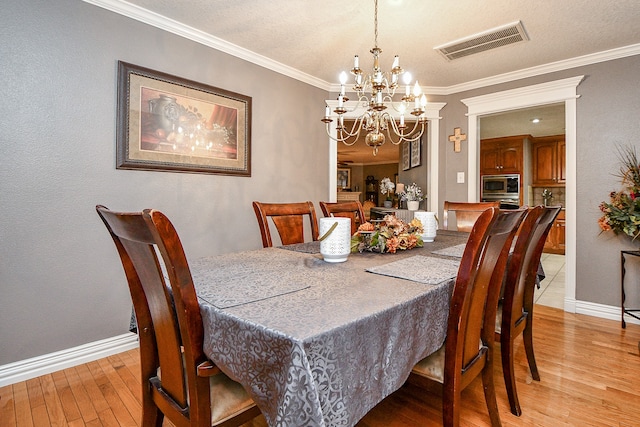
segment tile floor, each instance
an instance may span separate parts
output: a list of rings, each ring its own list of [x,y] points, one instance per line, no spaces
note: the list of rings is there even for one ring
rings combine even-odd
[[[543,253],[541,260],[546,277],[541,283],[540,289],[536,289],[534,296],[535,302],[537,304],[563,309],[564,305],[565,281],[565,259],[564,255],[560,255]]]

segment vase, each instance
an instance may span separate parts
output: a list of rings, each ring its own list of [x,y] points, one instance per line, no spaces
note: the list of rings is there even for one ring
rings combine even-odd
[[[408,210],[413,211],[417,211],[419,208],[419,201],[407,201],[407,206]]]
[[[343,217],[325,217],[319,219],[320,252],[326,262],[333,263],[345,262],[350,254],[351,232],[351,219]]]
[[[422,224],[423,230],[422,238],[424,242],[433,242],[437,234],[437,225],[436,212],[431,212],[419,211],[414,213],[414,217],[420,220]]]
[[[391,200],[385,200],[384,203],[384,207],[387,208],[392,208],[393,206],[393,201]]]

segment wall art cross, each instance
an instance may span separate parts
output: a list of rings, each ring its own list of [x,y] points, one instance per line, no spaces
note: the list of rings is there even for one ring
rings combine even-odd
[[[454,130],[454,134],[449,136],[449,141],[454,143],[454,152],[460,152],[461,150],[461,141],[467,140],[466,139],[466,134],[462,134],[460,128],[455,128]]]

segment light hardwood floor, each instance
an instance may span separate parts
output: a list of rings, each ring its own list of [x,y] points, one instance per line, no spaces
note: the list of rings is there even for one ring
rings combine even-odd
[[[536,305],[534,319],[534,346],[541,378],[541,382],[531,381],[521,339],[516,342],[516,373],[523,414],[519,418],[510,414],[498,359],[495,369],[495,377],[500,412],[503,426],[640,426],[640,358],[639,353],[640,325],[628,324],[626,331],[620,328],[620,322],[567,313],[551,307]],[[140,414],[139,368],[137,349],[23,382],[0,388],[0,426],[139,426]],[[441,399],[408,384],[378,405],[358,423],[358,427],[441,426]],[[462,426],[488,426],[489,421],[480,382],[478,378],[462,394]],[[261,427],[266,425],[263,418],[259,418],[245,427]]]

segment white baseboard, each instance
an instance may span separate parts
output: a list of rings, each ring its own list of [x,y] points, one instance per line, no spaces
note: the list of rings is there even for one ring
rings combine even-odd
[[[611,306],[582,301],[575,301],[575,313],[582,314],[613,320],[620,322],[621,320],[621,308],[618,306]],[[640,320],[634,318],[625,314],[625,322],[632,324],[640,324]]]
[[[52,353],[0,366],[0,387],[23,381],[102,358],[138,347],[137,335],[133,333],[129,333]]]

